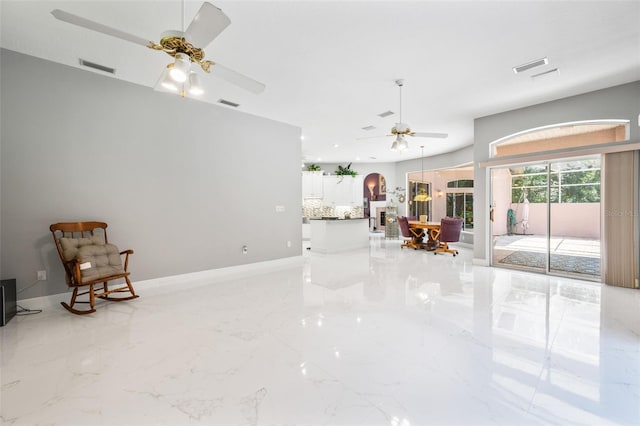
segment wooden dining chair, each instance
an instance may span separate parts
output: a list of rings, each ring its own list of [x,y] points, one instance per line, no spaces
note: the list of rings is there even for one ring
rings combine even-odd
[[[65,270],[67,285],[73,289],[70,303],[60,302],[66,309],[75,314],[86,314],[95,312],[95,298],[113,301],[120,301],[129,300],[139,297],[135,292],[129,277],[128,266],[129,255],[134,253],[132,249],[121,251],[113,244],[109,244],[106,230],[107,224],[103,222],[91,221],[87,222],[77,222],[55,223],[50,226],[57,250]],[[110,289],[108,281],[124,279],[125,283]],[[90,307],[84,310],[76,309],[75,304],[88,303]],[[128,296],[118,297],[111,296],[116,293],[128,293]],[[89,294],[88,300],[80,301],[77,297]],[[125,256],[123,265],[121,255]]]

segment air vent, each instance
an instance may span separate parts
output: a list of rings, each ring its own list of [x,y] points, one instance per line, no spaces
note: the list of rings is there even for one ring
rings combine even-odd
[[[540,59],[514,67],[513,68],[514,73],[518,74],[533,68],[541,66],[548,64],[548,60],[545,56],[545,58]]]
[[[237,103],[232,102],[224,99],[220,99],[219,98],[218,103],[236,108],[240,105]]]
[[[531,75],[531,78],[534,79],[545,76],[550,76],[556,74],[556,75],[559,74],[559,69],[557,68],[555,68],[550,70],[542,72],[537,74]]]
[[[376,127],[372,125],[367,125],[369,126],[362,127],[362,130],[370,131],[376,129]]]
[[[98,70],[104,72],[115,74],[115,68],[113,68],[87,61],[81,58],[79,60],[80,65]]]
[[[384,118],[389,116],[394,115],[394,112],[390,111],[388,111],[378,114],[378,116]]]

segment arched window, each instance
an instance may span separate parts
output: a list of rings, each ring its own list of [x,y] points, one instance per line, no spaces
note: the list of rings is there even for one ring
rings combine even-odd
[[[491,157],[498,157],[513,156],[591,146],[614,142],[621,142],[629,139],[629,120],[602,119],[604,120],[594,120],[555,124],[527,130],[512,134],[491,143]]]

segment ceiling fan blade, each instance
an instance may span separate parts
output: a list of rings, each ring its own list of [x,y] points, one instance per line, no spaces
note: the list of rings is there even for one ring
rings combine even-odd
[[[264,91],[266,86],[262,83],[261,83],[235,71],[221,65],[217,63],[213,63],[210,69],[210,73],[219,77],[231,83],[254,93],[258,94]]]
[[[207,2],[204,2],[187,29],[186,34],[186,38],[191,44],[203,48],[213,41],[231,22],[222,10]]]
[[[155,44],[153,42],[145,39],[99,23],[90,20],[64,11],[57,9],[50,12],[58,20],[82,27],[111,36],[148,47],[149,47]]]
[[[410,135],[415,137],[436,138],[443,139],[448,137],[448,134],[446,133],[425,132],[424,132],[415,132]]]

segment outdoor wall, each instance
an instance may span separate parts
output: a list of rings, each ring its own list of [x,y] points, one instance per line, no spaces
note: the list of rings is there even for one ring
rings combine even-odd
[[[1,278],[17,278],[20,300],[67,291],[62,267],[54,246],[48,225],[62,221],[100,220],[109,223],[109,239],[122,248],[135,249],[129,265],[134,281],[295,256],[301,254],[300,199],[300,128],[221,107],[168,94],[100,75],[2,49],[0,59],[1,120],[0,207]],[[36,270],[47,270],[47,282],[36,282]],[[247,256],[240,250],[245,243],[249,248]],[[285,211],[277,214],[275,206],[284,206]]]
[[[557,236],[600,239],[601,230],[600,217],[601,213],[600,208],[600,203],[552,203],[550,211],[551,213],[551,236]],[[523,231],[527,234],[540,235],[547,235],[547,205],[543,203],[529,203],[528,227]],[[523,203],[512,203],[511,207],[515,213],[518,224],[515,233],[523,233],[522,223],[524,210]],[[498,233],[494,224],[494,235],[503,235]],[[500,221],[506,223],[506,219],[501,218]]]
[[[500,168],[493,171],[492,177],[493,181],[493,198],[490,203],[493,210],[493,221],[492,226],[494,235],[505,235],[509,233],[508,224],[508,210],[512,208],[511,197],[512,176],[508,169],[504,168]],[[474,209],[478,204],[478,200],[474,200]],[[476,218],[479,216],[476,213]]]
[[[487,169],[479,167],[479,163],[489,160],[491,142],[515,133],[543,126],[587,120],[616,119],[625,119],[630,121],[630,143],[640,143],[640,129],[637,124],[640,113],[640,80],[630,83],[519,109],[479,118],[474,121],[474,134],[473,157],[475,164],[475,195],[474,199],[475,231],[474,258],[480,263],[488,263],[488,218],[490,201],[488,197],[490,182]]]

